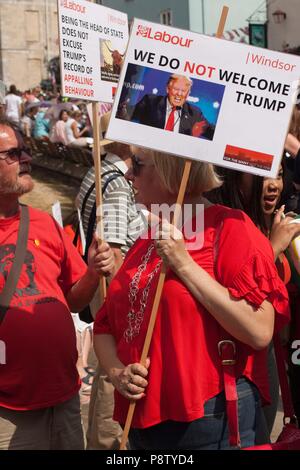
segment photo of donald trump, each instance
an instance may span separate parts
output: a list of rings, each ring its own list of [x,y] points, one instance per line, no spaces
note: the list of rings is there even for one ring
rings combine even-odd
[[[129,120],[137,123],[162,129],[168,131],[212,140],[214,134],[215,126],[208,122],[199,108],[191,104],[187,100],[192,88],[193,82],[190,78],[182,75],[173,74],[170,75],[166,84],[166,95],[158,94],[146,94],[131,108],[120,102],[116,117]]]

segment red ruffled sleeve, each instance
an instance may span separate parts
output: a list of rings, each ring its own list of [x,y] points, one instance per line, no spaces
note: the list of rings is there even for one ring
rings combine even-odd
[[[243,298],[257,308],[261,305],[264,300],[268,300],[273,305],[275,312],[275,331],[279,330],[288,322],[290,317],[288,293],[284,284],[278,274],[274,260],[273,250],[269,241],[255,226],[249,218],[242,211],[230,210],[225,215],[216,234],[216,276],[220,283],[228,288],[231,295],[237,299]]]
[[[275,331],[281,329],[289,320],[289,303],[288,294],[285,286],[279,277],[276,268],[261,253],[258,255],[254,255],[243,267],[233,280],[231,286],[227,286],[229,291],[232,296],[239,299],[243,298],[257,308],[261,305],[263,301],[267,299],[273,306],[276,313],[275,318]]]

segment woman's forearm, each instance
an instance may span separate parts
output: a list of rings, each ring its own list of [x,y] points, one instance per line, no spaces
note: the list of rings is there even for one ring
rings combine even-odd
[[[190,262],[186,263],[176,270],[176,273],[193,295],[208,311],[226,331],[239,340],[249,345],[255,349],[261,349],[267,346],[271,340],[274,326],[274,311],[273,307],[268,301],[264,301],[257,310],[244,300],[236,300],[231,297],[227,288],[223,287],[196,263],[190,257]]]
[[[116,346],[115,341],[113,336],[108,334],[103,334],[99,335],[94,335],[94,349],[98,360],[101,365],[109,377],[111,378],[116,371],[117,370],[124,369],[124,364],[118,359],[116,351]]]
[[[117,357],[115,341],[113,336],[108,334],[94,335],[94,347],[99,363],[104,369],[113,385],[118,392],[130,401],[138,401],[144,397],[145,388],[147,387],[148,383],[146,379],[150,362],[148,357],[144,366],[138,363],[124,365]]]

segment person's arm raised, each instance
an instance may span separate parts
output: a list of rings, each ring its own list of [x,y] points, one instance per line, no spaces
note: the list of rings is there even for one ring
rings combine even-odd
[[[285,150],[286,150],[291,154],[292,158],[295,158],[298,153],[300,149],[300,141],[293,135],[289,133],[288,133],[286,138],[285,145]]]
[[[282,206],[277,212],[274,218],[273,224],[271,230],[270,237],[270,241],[273,248],[275,261],[276,261],[277,257],[287,249],[294,237],[299,236],[300,234],[300,223],[292,223],[294,217],[286,215],[284,215],[284,206]]]

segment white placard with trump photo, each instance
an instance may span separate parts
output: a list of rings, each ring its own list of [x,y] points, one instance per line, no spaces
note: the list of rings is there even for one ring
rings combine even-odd
[[[58,9],[61,75],[62,81],[62,95],[72,98],[112,103],[119,78],[128,41],[128,20],[126,14],[88,1],[80,0],[58,0]]]
[[[265,176],[276,176],[293,107],[297,98],[300,73],[300,57],[206,36],[183,30],[135,19],[132,29],[106,138],[158,150],[191,159],[207,161],[218,165]]]

